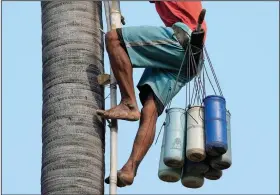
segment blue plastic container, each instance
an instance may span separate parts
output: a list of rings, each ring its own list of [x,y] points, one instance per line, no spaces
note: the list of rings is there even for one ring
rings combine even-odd
[[[166,123],[165,128],[166,134],[164,151],[164,155],[163,160],[166,166],[175,168],[179,168],[183,167],[185,156],[185,141],[186,127],[185,129],[186,121],[186,112],[184,109],[178,108],[171,108],[166,111]]]
[[[207,155],[214,157],[216,156],[220,156],[226,153],[228,148],[227,139],[227,134],[226,113],[226,102],[224,98],[220,96],[212,95],[211,96],[207,96],[203,101],[205,106],[204,111],[205,132],[206,142],[205,147]]]
[[[182,168],[174,168],[166,166],[163,161],[164,152],[165,142],[166,135],[166,131],[164,129],[164,133],[162,143],[160,158],[158,171],[158,175],[159,179],[165,182],[176,182],[180,180],[181,176]]]

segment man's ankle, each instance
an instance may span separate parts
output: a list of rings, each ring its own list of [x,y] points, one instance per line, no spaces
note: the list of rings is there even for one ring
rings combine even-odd
[[[120,103],[126,105],[129,109],[133,110],[134,109],[138,109],[138,107],[137,102],[132,100],[128,98],[124,99],[122,99]]]

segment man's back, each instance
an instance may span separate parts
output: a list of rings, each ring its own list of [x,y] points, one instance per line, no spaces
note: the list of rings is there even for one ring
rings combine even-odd
[[[189,26],[193,31],[196,28],[197,24],[197,20],[201,10],[202,10],[202,5],[200,1],[155,1],[156,10],[166,26],[171,27],[174,23],[178,22],[182,22]],[[206,24],[204,21],[202,27],[206,31],[207,29]]]

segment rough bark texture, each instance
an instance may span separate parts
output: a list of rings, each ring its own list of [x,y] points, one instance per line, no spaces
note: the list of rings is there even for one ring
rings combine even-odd
[[[103,37],[99,28],[102,28],[102,1],[70,1],[56,2],[58,1],[41,2],[42,14],[42,49],[43,73],[42,77],[43,81],[43,103],[42,118],[43,122],[42,135],[43,146],[42,151],[41,194],[104,194],[104,154],[105,130],[104,121],[96,116],[96,109],[104,109],[104,89],[97,84],[97,75],[104,72],[103,61],[104,56]]]

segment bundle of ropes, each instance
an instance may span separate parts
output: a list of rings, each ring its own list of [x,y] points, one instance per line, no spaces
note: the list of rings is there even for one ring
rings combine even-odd
[[[190,40],[186,46],[185,55],[178,72],[175,85],[170,88],[169,92],[174,93],[179,78],[183,73],[188,78],[192,80],[186,84],[186,104],[184,109],[180,108],[171,108],[172,98],[169,102],[166,109],[166,117],[165,121],[162,125],[156,141],[157,141],[161,131],[164,126],[164,133],[162,143],[158,173],[159,178],[163,181],[168,182],[178,182],[181,178],[181,182],[185,187],[192,188],[198,188],[203,186],[204,182],[204,178],[211,180],[218,180],[222,175],[224,170],[229,168],[232,162],[231,155],[230,113],[226,108],[226,102],[219,83],[207,50],[203,43],[204,33],[203,29],[200,29],[205,13],[203,9],[200,15],[197,29],[189,35]],[[206,87],[207,80],[212,87],[212,95]],[[186,72],[182,72],[185,61],[187,61]],[[210,77],[209,68],[213,76],[214,84]],[[195,75],[193,79],[190,76]]]

